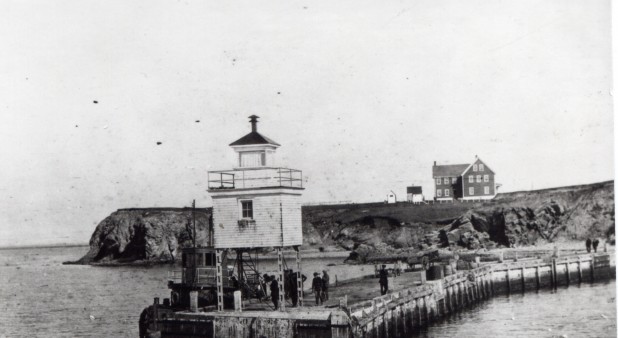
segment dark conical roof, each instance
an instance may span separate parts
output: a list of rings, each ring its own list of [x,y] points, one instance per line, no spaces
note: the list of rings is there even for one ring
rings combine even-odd
[[[230,146],[251,145],[265,144],[269,144],[279,146],[281,145],[267,137],[260,134],[257,131],[253,132],[246,135],[230,144]]]
[[[262,135],[257,132],[257,120],[259,117],[255,115],[250,115],[250,122],[252,126],[252,132],[246,135],[230,144],[230,146],[254,145],[265,144],[269,144],[277,146],[281,145],[267,137]]]

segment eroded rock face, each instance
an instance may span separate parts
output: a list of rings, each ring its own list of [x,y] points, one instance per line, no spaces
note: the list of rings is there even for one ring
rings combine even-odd
[[[487,248],[495,244],[509,247],[525,245],[533,245],[539,242],[552,242],[560,232],[566,228],[565,217],[565,207],[555,202],[551,201],[533,210],[527,207],[498,208],[482,211],[470,211],[456,220],[447,227],[441,230],[441,245],[446,246],[456,245],[469,249]]]
[[[147,262],[170,262],[176,260],[181,247],[193,246],[193,213],[191,209],[171,208],[150,208],[148,209],[122,209],[113,213],[100,222],[90,239],[90,251],[77,262],[80,263],[117,263],[142,261]],[[195,209],[196,243],[206,245],[208,241],[208,232],[211,213],[211,209]]]

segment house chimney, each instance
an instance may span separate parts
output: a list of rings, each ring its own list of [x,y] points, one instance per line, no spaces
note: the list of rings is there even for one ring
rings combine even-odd
[[[436,166],[437,165],[436,162],[435,160],[433,165]]]
[[[252,132],[257,132],[257,120],[259,117],[260,116],[252,115],[250,117],[249,115],[251,126],[252,124]]]

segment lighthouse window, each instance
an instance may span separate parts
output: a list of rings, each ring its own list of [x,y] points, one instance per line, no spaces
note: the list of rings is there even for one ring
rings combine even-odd
[[[240,166],[243,167],[259,167],[264,165],[265,163],[265,153],[263,152],[243,152],[245,153],[240,153]]]
[[[244,200],[246,201],[241,201],[242,213],[242,218],[245,219],[253,219],[253,208],[252,201],[250,200]]]

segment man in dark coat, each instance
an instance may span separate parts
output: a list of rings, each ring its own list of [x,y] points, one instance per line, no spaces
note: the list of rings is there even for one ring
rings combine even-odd
[[[596,237],[592,243],[593,248],[595,253],[597,252],[597,248],[600,242],[598,238],[597,239]]]
[[[323,300],[327,300],[329,299],[328,292],[330,280],[330,278],[326,271],[327,270],[323,270],[323,277],[322,275],[323,287],[322,296]]]
[[[380,271],[379,276],[380,274],[379,280],[381,291],[381,295],[385,295],[388,291],[388,273],[386,269],[386,265],[382,265],[382,269]]]
[[[592,240],[589,238],[588,238],[585,243],[588,254],[589,253],[591,252]]]
[[[321,305],[322,303],[322,294],[323,282],[318,273],[316,272],[315,271],[314,276],[312,283],[312,289],[315,293],[316,305]]]
[[[290,296],[292,300],[293,307],[296,307],[298,304],[298,298],[299,300],[298,293],[298,273],[292,273],[290,277],[290,292],[291,290]],[[302,279],[303,283],[306,281],[307,277],[304,275],[302,275]]]
[[[271,298],[276,311],[277,308],[278,310],[279,304],[279,288],[278,283],[276,278],[277,277],[273,278],[271,284],[270,283]]]

